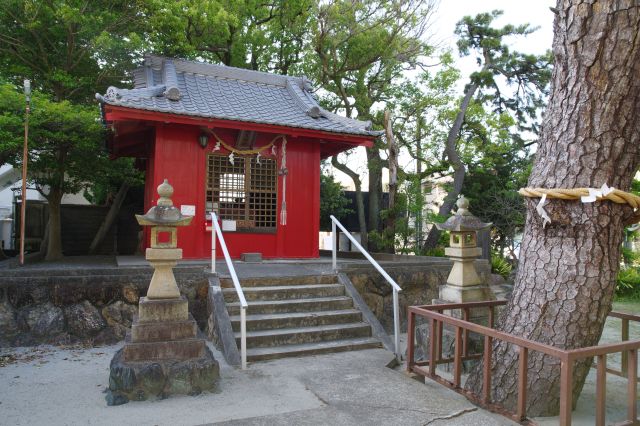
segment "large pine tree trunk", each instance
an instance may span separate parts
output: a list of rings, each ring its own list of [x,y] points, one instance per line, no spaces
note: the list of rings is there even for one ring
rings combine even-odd
[[[632,0],[613,2],[608,0],[596,1],[559,0],[555,22],[554,54],[555,62],[551,94],[534,166],[528,186],[550,188],[599,187],[604,183],[627,191],[639,166],[640,137],[640,6]],[[552,221],[544,228],[535,208],[539,199],[527,199],[527,219],[513,296],[499,322],[501,330],[561,348],[577,348],[597,344],[611,306],[619,264],[624,219],[632,214],[630,207],[606,201],[587,204],[576,201],[551,200],[545,207]],[[557,414],[559,406],[559,363],[534,352],[529,357],[528,412],[530,416]],[[492,365],[492,400],[513,409],[517,395],[517,352],[512,346],[495,344]],[[581,390],[589,367],[588,362],[574,367],[574,403]],[[465,385],[477,392],[481,391],[482,373],[477,368]]]

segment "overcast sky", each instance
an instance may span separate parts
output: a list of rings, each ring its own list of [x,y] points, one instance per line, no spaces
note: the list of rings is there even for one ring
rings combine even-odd
[[[517,25],[527,23],[540,29],[528,36],[510,39],[510,47],[521,52],[540,54],[551,48],[553,37],[553,13],[548,9],[557,3],[553,0],[533,0],[529,1],[503,0],[442,0],[432,20],[431,40],[444,48],[448,47],[452,49],[457,60],[455,65],[464,73],[460,83],[462,89],[466,81],[466,77],[477,68],[473,57],[459,58],[456,46],[456,37],[454,33],[455,24],[465,15],[473,15],[494,10],[501,10],[505,13],[494,22],[494,26],[499,27],[508,24]],[[359,152],[351,154],[348,163],[354,169],[363,174],[366,170],[364,148],[356,148]],[[335,178],[348,189],[353,189],[353,183],[349,177],[334,169],[333,173]],[[401,160],[401,167],[413,162],[407,158]],[[368,185],[366,176],[363,176],[363,189]],[[382,180],[387,181],[386,172]]]

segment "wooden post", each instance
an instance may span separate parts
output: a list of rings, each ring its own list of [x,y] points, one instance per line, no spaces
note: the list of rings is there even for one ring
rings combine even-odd
[[[573,367],[573,360],[562,360],[561,365],[560,392],[560,415],[559,420],[560,426],[571,426],[572,406],[572,389]]]
[[[89,248],[89,254],[94,254],[100,244],[104,239],[108,231],[115,220],[124,200],[129,188],[129,183],[123,182],[120,187],[109,210],[92,241]]]
[[[527,387],[528,348],[524,347],[519,347],[519,366],[518,389],[517,416],[517,421],[523,421],[526,417],[526,403],[527,397],[526,393]]]
[[[455,342],[454,368],[454,383],[456,388],[460,387],[461,380],[462,362],[461,358],[462,356],[462,327],[456,327]]]
[[[491,379],[491,368],[492,346],[492,337],[485,335],[484,338],[484,345],[483,368],[483,400],[485,404],[490,404]]]
[[[605,426],[605,414],[606,392],[606,355],[599,355],[597,358],[596,392],[596,416],[595,420],[597,426]]]
[[[627,420],[632,424],[637,424],[637,349],[628,350],[628,359],[627,380],[628,378],[627,395],[628,399],[627,408],[628,413]]]

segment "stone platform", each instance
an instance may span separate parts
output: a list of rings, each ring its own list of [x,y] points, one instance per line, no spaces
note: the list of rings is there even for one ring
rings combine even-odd
[[[127,334],[124,347],[117,352],[110,365],[109,387],[106,398],[109,405],[118,405],[133,400],[139,401],[149,399],[164,398],[172,394],[196,395],[202,392],[215,390],[219,372],[219,367],[203,337],[198,337],[197,323],[188,311],[188,302],[185,296],[174,299],[150,299],[141,296],[139,303],[139,316],[134,317],[131,332]]]
[[[219,378],[219,365],[209,348],[205,346],[201,357],[184,360],[130,361],[124,361],[124,348],[120,349],[111,360],[109,382],[106,398],[108,405],[119,405],[132,401],[163,399],[173,394],[196,395],[206,391],[213,391],[217,389],[217,382]]]

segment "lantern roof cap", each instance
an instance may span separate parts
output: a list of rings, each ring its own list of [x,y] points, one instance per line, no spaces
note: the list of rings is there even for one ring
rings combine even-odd
[[[168,180],[164,178],[164,182],[157,187],[157,192],[160,197],[156,206],[151,207],[145,215],[136,215],[137,222],[143,226],[185,226],[190,224],[194,216],[184,216],[179,209],[174,206],[171,197],[174,191],[173,187],[169,184]]]
[[[468,209],[469,205],[469,201],[462,194],[457,201],[456,204],[458,208],[455,214],[450,217],[443,224],[436,223],[435,226],[440,230],[445,230],[457,232],[470,231],[477,231],[489,228],[493,223],[485,223],[475,216],[471,214]]]

